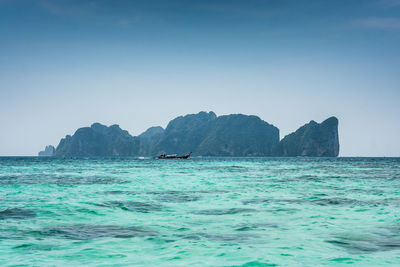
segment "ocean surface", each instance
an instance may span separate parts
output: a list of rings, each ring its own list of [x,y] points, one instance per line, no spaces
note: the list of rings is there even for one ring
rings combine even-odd
[[[67,159],[16,157],[12,158],[0,158],[0,266],[22,265],[33,266],[285,266],[342,266],[350,264],[356,266],[400,266],[400,158],[195,158],[187,160],[126,159]]]

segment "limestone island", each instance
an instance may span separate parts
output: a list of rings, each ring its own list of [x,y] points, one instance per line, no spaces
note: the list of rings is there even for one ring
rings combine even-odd
[[[336,117],[331,117],[320,123],[312,121],[280,140],[279,129],[256,116],[251,115],[235,114],[218,116],[213,112],[202,112],[178,117],[169,122],[165,130],[160,126],[150,128],[138,136],[132,136],[127,131],[122,129],[117,125],[106,126],[96,122],[89,127],[79,128],[72,136],[68,135],[60,141],[57,147],[47,146],[45,150],[39,153],[40,156],[73,157],[117,157],[140,156],[153,156],[163,154],[185,154],[192,151],[194,156],[229,156],[238,157],[259,156],[292,157],[296,156],[319,157],[337,157],[339,153],[338,120]]]

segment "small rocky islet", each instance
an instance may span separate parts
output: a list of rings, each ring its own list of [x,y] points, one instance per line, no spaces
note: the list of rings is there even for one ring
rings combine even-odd
[[[321,157],[336,157],[339,153],[338,120],[336,117],[331,117],[320,123],[312,121],[280,140],[279,129],[256,116],[252,115],[235,114],[219,116],[212,112],[201,112],[178,117],[169,122],[165,130],[160,126],[150,128],[138,136],[131,136],[128,131],[122,129],[117,125],[106,126],[96,122],[89,127],[79,128],[72,136],[68,135],[62,139],[56,148],[48,145],[44,151],[39,152],[39,156],[76,157],[140,156],[152,156],[164,153],[171,154],[183,154],[193,151],[193,156],[298,156]]]

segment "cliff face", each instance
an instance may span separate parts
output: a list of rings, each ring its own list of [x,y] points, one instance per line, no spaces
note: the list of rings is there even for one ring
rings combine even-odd
[[[141,155],[152,155],[152,151],[157,144],[163,139],[165,135],[165,131],[162,127],[156,126],[158,127],[152,127],[148,129],[143,133],[138,136],[138,137],[140,144],[140,148],[138,154]]]
[[[38,154],[38,156],[43,157],[49,157],[54,156],[55,152],[55,150],[54,146],[50,145],[49,145],[47,146],[46,146],[44,151],[40,151]]]
[[[217,117],[214,112],[199,112],[201,113],[182,116],[178,117],[170,121],[165,131],[165,135],[155,147],[152,152],[155,154],[165,153],[170,154],[185,154],[191,152],[191,151],[196,152],[198,146],[207,136],[210,130],[212,123]]]
[[[322,157],[334,157],[338,156],[339,152],[338,123],[338,119],[335,117],[331,117],[319,124],[313,121],[301,127],[296,131],[284,137],[274,151],[274,155],[279,156],[299,156]]]
[[[239,114],[229,115],[217,117],[214,112],[199,112],[201,113],[188,115],[174,119],[168,125],[165,131],[165,135],[155,147],[152,154],[168,153],[173,153],[184,154],[192,151],[194,156],[198,155],[207,156],[270,156],[272,152],[272,148],[278,144],[279,140],[279,130],[275,127],[263,121],[259,117]]]
[[[127,131],[123,130],[117,125],[113,125],[108,127],[98,123],[94,123],[90,127],[86,127],[78,129],[73,136],[68,135],[61,140],[56,150],[55,156],[78,157],[114,156],[130,156],[137,155],[139,150],[139,142],[136,138],[131,136]]]
[[[267,123],[256,116],[250,116],[239,114],[233,115],[221,116],[212,121],[207,135],[199,145],[196,150],[196,154],[207,156],[270,156],[272,152],[272,148],[278,144],[279,140],[279,129]]]

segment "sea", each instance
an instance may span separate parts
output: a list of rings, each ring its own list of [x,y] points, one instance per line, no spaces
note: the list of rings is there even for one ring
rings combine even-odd
[[[201,158],[192,158],[188,160],[162,160],[147,158],[90,158],[72,159],[25,157],[1,157],[0,162],[0,266],[349,266],[400,266],[400,158]]]

